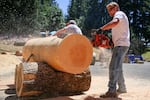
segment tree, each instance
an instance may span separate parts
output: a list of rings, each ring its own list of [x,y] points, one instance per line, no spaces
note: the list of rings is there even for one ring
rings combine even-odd
[[[88,0],[71,0],[69,5],[68,8],[68,14],[67,19],[78,19],[82,16],[85,16],[87,11],[88,5]]]
[[[150,43],[150,5],[150,1],[148,0],[109,0],[78,0],[71,0],[70,3],[68,10],[69,13],[68,18],[76,19],[81,24],[79,24],[82,29],[83,33],[87,36],[90,36],[90,30],[94,28],[98,28],[105,24],[111,20],[106,9],[106,5],[110,2],[112,1],[116,1],[120,6],[121,10],[125,12],[129,19],[131,34],[131,48],[132,48],[138,52],[139,54],[143,52],[142,50],[144,46],[144,41],[146,45],[147,44]],[[86,6],[81,5],[84,4],[82,1],[86,2]],[[137,44],[137,47],[134,46],[134,44]],[[81,6],[83,10],[81,10]],[[78,2],[80,3],[77,3]]]
[[[62,22],[63,24],[64,20],[62,12],[58,7],[58,5],[55,0],[40,0],[42,1],[38,3],[37,16],[37,21],[40,29],[46,31],[46,30],[51,31],[57,30],[62,27]]]
[[[55,30],[61,27],[62,26],[63,18],[62,11],[59,9],[57,4],[55,0],[1,0],[0,3],[0,33],[9,33],[21,35],[22,34],[27,34],[32,33],[36,30],[44,29],[47,30]]]
[[[89,7],[85,21],[85,28],[88,30],[95,28],[98,28],[98,23],[100,23],[98,19],[99,19],[100,15],[100,3],[98,1],[100,0],[90,0],[89,3],[90,1]]]
[[[55,0],[42,0],[41,4],[40,2],[39,4],[37,14],[38,14],[37,19],[37,21],[39,24],[40,29],[46,31],[46,30],[51,31],[53,31],[58,29],[63,26],[62,25],[62,24],[64,20],[63,17],[62,12],[58,7],[57,2],[56,4]]]
[[[87,14],[88,9],[89,5],[88,7],[89,3],[89,0],[70,0],[70,3],[68,7],[68,15],[65,17],[67,17],[66,20],[67,21],[71,19],[72,19],[76,20],[78,25],[82,30],[83,34],[85,33],[84,28],[85,24],[84,26],[84,22]]]
[[[100,27],[105,24],[110,20],[110,18],[108,14],[106,8],[106,4],[110,1],[108,0],[89,0],[89,5],[88,5],[89,7],[86,18],[84,24],[85,24],[85,28],[87,31],[88,35],[90,35],[90,33],[91,29],[95,29]]]
[[[131,36],[131,48],[137,51],[138,50],[137,54],[141,54],[143,52],[144,42],[146,43],[146,44],[150,42],[150,28],[149,30],[150,25],[149,20],[150,22],[150,1],[148,0],[125,0],[127,1],[121,0],[116,0],[119,4],[121,8],[121,10],[125,11],[125,12],[128,16],[130,22]],[[139,46],[135,47],[133,46],[135,45],[133,45],[136,40],[137,42],[135,43],[139,43],[137,45]],[[145,41],[142,41],[143,40]]]
[[[0,32],[3,33],[1,32],[12,33],[17,33],[15,34],[24,33],[26,29],[27,30],[28,30],[29,33],[33,27],[34,28],[35,19],[34,21],[35,13],[34,13],[36,10],[36,4],[35,0],[14,0],[16,1],[10,0],[1,0],[0,3]]]

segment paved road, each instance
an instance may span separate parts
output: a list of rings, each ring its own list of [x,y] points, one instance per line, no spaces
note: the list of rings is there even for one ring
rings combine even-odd
[[[141,79],[145,79],[150,81],[150,62],[146,62],[143,64],[134,64],[124,63],[123,66],[124,73],[125,77],[130,78],[134,78],[138,79],[136,78]],[[92,75],[97,76],[97,75],[100,76],[98,75],[102,76],[106,76],[108,73],[108,68],[106,68],[102,66],[101,65],[99,62],[95,62],[97,63],[93,66],[90,66],[90,67],[92,74]]]

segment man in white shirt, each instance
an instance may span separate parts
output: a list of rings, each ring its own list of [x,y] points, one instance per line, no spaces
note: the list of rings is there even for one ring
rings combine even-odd
[[[77,34],[81,34],[82,36],[82,31],[81,30],[77,25],[75,21],[76,20],[71,20],[65,25],[67,26],[57,31],[54,35],[60,36],[59,35],[65,35],[63,37],[69,34],[75,34],[73,33]],[[63,36],[61,36],[61,37],[62,37]]]
[[[119,5],[115,2],[110,2],[106,7],[108,12],[111,17],[113,17],[112,21],[111,21],[98,29],[101,30],[107,30],[112,29],[112,40],[114,44],[113,52],[111,60],[109,67],[109,76],[108,91],[104,94],[99,97],[105,98],[110,97],[118,97],[117,93],[127,93],[126,88],[124,80],[122,65],[124,58],[124,57],[128,50],[130,45],[130,39],[129,24],[128,19],[125,13],[121,11],[120,10]],[[117,87],[117,83],[118,85],[118,90]]]

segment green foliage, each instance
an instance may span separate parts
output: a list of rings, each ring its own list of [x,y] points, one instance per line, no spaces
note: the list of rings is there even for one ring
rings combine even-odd
[[[91,36],[91,29],[99,28],[101,26],[110,20],[110,17],[109,17],[107,12],[105,6],[108,1],[109,0],[101,0],[103,1],[97,0],[71,0],[70,3],[68,11],[68,14],[67,19],[74,19],[79,22],[78,23],[78,24],[82,30],[83,34],[85,34],[87,36]]]
[[[145,48],[145,51],[142,55],[146,61],[150,61],[150,48]]]
[[[82,30],[83,34],[87,33],[85,31],[85,27],[84,29],[85,25],[84,22],[86,17],[89,6],[88,7],[89,3],[89,0],[70,0],[70,3],[68,7],[68,15],[66,20],[68,21],[68,20],[72,19],[76,20],[78,25]]]
[[[3,33],[1,32],[12,33],[18,34],[20,33],[24,33],[24,31],[28,29],[28,33],[29,32],[33,29],[30,29],[35,27],[33,26],[35,22],[34,18],[35,16],[36,5],[35,0],[14,0],[16,1],[10,0],[3,0],[3,1],[1,0],[0,3],[0,32]]]
[[[106,9],[106,6],[109,2],[114,1],[118,2],[120,6],[120,9],[126,13],[129,19],[130,24],[131,38],[131,49],[133,49],[136,53],[137,54],[141,54],[143,51],[144,53],[143,48],[145,48],[144,43],[146,43],[146,44],[150,42],[150,22],[149,24],[150,18],[150,1],[148,0],[71,0],[70,3],[68,10],[68,19],[74,19],[79,22],[78,23],[78,24],[81,28],[85,36],[90,36],[90,30],[98,28],[105,24],[111,20]]]
[[[121,10],[125,12],[129,18],[131,35],[131,49],[132,49],[137,53],[142,53],[144,49],[144,43],[146,44],[150,43],[150,0],[70,0],[70,2],[68,8],[68,14],[65,19],[67,21],[71,19],[73,19],[77,21],[77,23],[82,30],[83,34],[90,37],[90,33],[91,29],[95,29],[100,27],[105,24],[111,20],[106,9],[106,5],[111,1],[115,1],[119,3]],[[36,30],[47,30],[51,31],[56,30],[63,27],[64,25],[64,17],[63,17],[61,9],[59,9],[56,0],[0,0],[0,33],[5,33],[22,34],[34,32]]]
[[[35,30],[39,30],[42,29],[51,31],[53,30],[57,30],[58,28],[62,27],[63,19],[62,11],[59,9],[55,0],[14,0],[1,0],[0,3],[0,33],[19,34],[33,33]]]
[[[130,22],[131,38],[131,47],[132,49],[133,47],[134,51],[139,51],[138,53],[142,54],[144,47],[145,49],[144,42],[146,43],[146,44],[150,42],[150,22],[149,24],[150,18],[150,1],[148,0],[125,0],[127,1],[121,0],[115,0],[119,3],[121,10],[122,10],[127,14]],[[136,42],[135,43],[135,38],[138,41]],[[135,46],[135,45],[137,45],[136,49]],[[134,46],[133,44],[134,42]],[[143,40],[145,41],[142,41]]]
[[[105,1],[101,1],[101,2],[98,0],[90,0],[89,3],[89,8],[87,14],[86,20],[85,21],[85,25],[86,29],[90,30],[94,28],[98,28],[104,24],[106,24],[106,21],[107,23],[109,19],[110,21],[110,16],[109,18],[108,14],[106,10],[106,6],[105,8],[107,2]]]
[[[69,5],[68,8],[68,14],[67,19],[78,19],[82,16],[86,16],[88,5],[88,1],[90,0],[71,0]]]
[[[50,5],[52,6],[46,5],[40,5],[38,11],[37,22],[39,23],[40,29],[45,31],[47,30],[52,31],[56,30],[60,28],[63,22],[63,18],[62,11],[55,5]]]
[[[99,22],[99,20],[98,20],[100,16],[100,6],[98,2],[98,0],[90,0],[89,9],[88,10],[86,19],[85,24],[86,27],[84,27],[88,30],[92,29],[93,28],[98,28],[99,24],[98,26]]]

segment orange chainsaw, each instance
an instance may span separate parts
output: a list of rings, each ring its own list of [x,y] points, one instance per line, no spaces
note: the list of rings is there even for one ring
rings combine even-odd
[[[113,47],[113,43],[112,42],[109,38],[109,37],[104,34],[103,35],[103,31],[98,31],[100,30],[96,31],[95,30],[92,41],[92,45],[95,47],[99,47],[108,48],[112,48]]]

